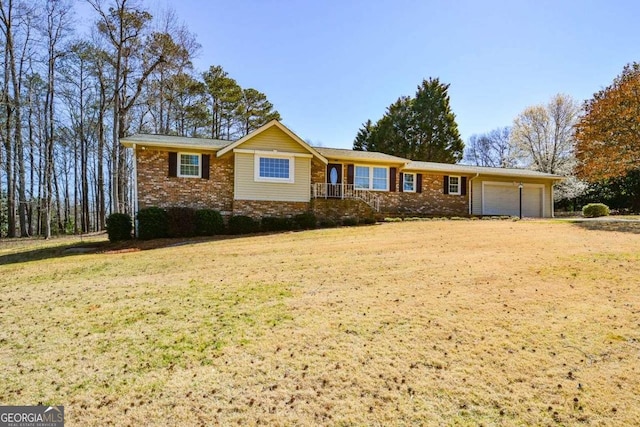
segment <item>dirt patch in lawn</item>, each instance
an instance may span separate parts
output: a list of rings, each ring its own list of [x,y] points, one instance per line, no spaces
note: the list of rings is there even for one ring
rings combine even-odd
[[[585,229],[569,223],[546,221],[429,221],[246,237],[108,255],[100,253],[37,260],[0,266],[0,401],[4,404],[64,404],[68,425],[440,425],[639,425],[640,417],[637,396],[640,391],[640,296],[636,287],[640,271],[640,236],[634,233]]]

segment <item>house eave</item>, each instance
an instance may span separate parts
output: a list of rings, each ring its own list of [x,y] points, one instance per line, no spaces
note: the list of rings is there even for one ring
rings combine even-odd
[[[132,148],[137,147],[138,149],[153,148],[161,148],[181,150],[207,151],[212,152],[218,152],[222,147],[212,147],[206,146],[199,144],[186,144],[178,143],[174,144],[170,143],[150,142],[132,141],[124,139],[119,140],[123,146],[127,148]]]

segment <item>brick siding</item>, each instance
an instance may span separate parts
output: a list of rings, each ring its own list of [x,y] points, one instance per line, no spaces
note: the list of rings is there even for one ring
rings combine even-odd
[[[359,219],[375,217],[375,211],[362,200],[346,199],[313,199],[311,203],[311,208],[319,221],[330,220],[338,223],[347,218],[352,218]]]
[[[310,202],[293,202],[271,201],[236,200],[235,200],[233,202],[232,215],[244,215],[249,216],[255,219],[259,219],[263,217],[291,217],[297,214],[303,213],[310,210]]]
[[[234,200],[233,155],[228,155],[218,159],[212,151],[210,158],[210,179],[172,177],[168,177],[168,151],[137,148],[137,170],[139,209],[153,206],[166,207],[177,206],[197,208],[208,208],[218,210],[224,215],[246,215],[257,219],[266,216],[290,216],[311,210],[321,219],[330,219],[336,221],[350,217],[361,218],[373,216],[373,210],[363,202],[358,200],[315,199],[310,202],[289,202]],[[443,175],[423,174],[423,193],[399,193],[399,173],[397,174],[395,192],[376,192],[381,201],[381,214],[412,215],[468,215],[468,196],[443,194]],[[326,165],[314,158],[311,164],[311,183],[326,182]],[[343,164],[343,182],[346,183],[347,164]]]
[[[210,179],[173,177],[168,177],[169,152],[149,149],[144,150],[138,149],[136,154],[137,158],[137,172],[139,209],[153,206],[166,207],[178,206],[183,207],[215,209],[224,213],[231,211],[233,199],[233,156],[227,156],[218,159],[214,153],[210,153]]]

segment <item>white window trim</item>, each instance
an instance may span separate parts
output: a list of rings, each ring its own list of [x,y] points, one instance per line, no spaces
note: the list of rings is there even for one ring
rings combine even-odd
[[[408,193],[415,193],[416,191],[416,173],[403,173],[402,191]],[[404,188],[404,184],[406,179],[407,174],[413,176],[413,189],[411,190],[407,190]]]
[[[390,169],[389,167],[377,165],[359,164],[354,164],[354,189],[374,191],[381,191],[389,192]],[[356,167],[363,167],[369,169],[369,181],[368,188],[361,188],[355,186],[356,180]],[[384,189],[373,189],[373,172],[374,168],[386,169],[386,180]]]
[[[257,154],[257,152],[254,156],[254,181],[259,182],[284,183],[288,183],[293,184],[295,181],[295,155],[271,154],[262,154],[264,153]],[[289,178],[283,178],[261,177],[260,174],[260,158],[266,158],[285,159],[289,160]]]
[[[183,178],[201,178],[202,174],[202,158],[201,154],[185,152],[179,152],[177,156],[177,176]],[[181,173],[181,155],[195,156],[199,157],[198,158],[198,171],[197,175],[185,175]]]
[[[453,175],[452,177],[450,174],[448,182],[449,189],[448,187],[448,194],[453,195],[461,195],[461,189],[462,183],[461,176],[457,176]],[[458,182],[457,187],[458,187],[458,191],[456,192],[451,191],[451,178],[457,178]]]

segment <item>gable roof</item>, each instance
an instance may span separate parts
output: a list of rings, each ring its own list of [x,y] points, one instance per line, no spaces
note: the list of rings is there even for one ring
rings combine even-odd
[[[131,136],[119,139],[123,146],[130,148],[135,144],[142,144],[146,146],[157,147],[167,147],[202,150],[203,149],[217,151],[233,142],[234,141],[205,138],[186,137],[151,134],[136,134]]]
[[[565,179],[561,176],[532,170],[509,168],[489,167],[453,164],[448,164],[431,162],[411,161],[405,166],[404,170],[419,171],[442,172],[456,173],[469,175],[476,174],[502,176],[508,177],[533,178],[551,179],[560,180]]]
[[[272,120],[258,129],[248,134],[236,141],[226,146],[217,152],[217,157],[220,157],[236,148],[242,144],[270,128],[275,126],[313,155],[319,159],[324,163],[328,163],[326,158],[325,158],[314,148],[309,145],[280,122],[276,120]]]
[[[371,162],[392,163],[401,164],[403,165],[409,162],[409,160],[384,153],[368,151],[358,151],[347,149],[343,149],[320,147],[313,147],[322,155],[327,158],[339,160]]]

